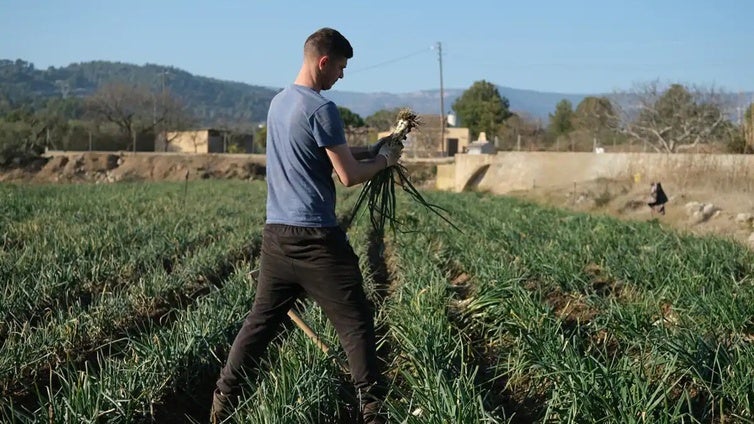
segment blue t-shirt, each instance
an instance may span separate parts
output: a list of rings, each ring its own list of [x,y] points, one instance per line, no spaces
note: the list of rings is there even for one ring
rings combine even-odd
[[[346,143],[342,120],[335,104],[307,86],[291,85],[276,95],[271,102],[267,118],[266,175],[268,189],[267,200],[267,223],[307,227],[337,227],[335,212],[335,189],[332,173],[333,169],[325,148]]]

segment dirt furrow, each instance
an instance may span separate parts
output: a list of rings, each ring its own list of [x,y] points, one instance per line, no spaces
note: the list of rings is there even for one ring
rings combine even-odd
[[[468,345],[468,366],[478,369],[476,377],[476,384],[483,388],[485,394],[484,401],[484,407],[492,415],[503,420],[507,418],[514,424],[521,424],[535,422],[539,416],[539,401],[535,399],[522,398],[507,387],[507,377],[497,375],[496,366],[503,352],[499,352],[490,346],[484,335],[464,319],[464,306],[474,291],[474,275],[464,269],[462,264],[443,251],[438,256],[442,259],[437,263],[438,269],[447,277],[447,285],[451,299],[448,305],[448,315],[451,322],[466,336]]]

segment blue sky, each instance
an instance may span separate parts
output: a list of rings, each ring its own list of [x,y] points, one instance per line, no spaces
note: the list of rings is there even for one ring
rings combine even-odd
[[[629,89],[635,84],[654,80],[715,87],[731,92],[754,91],[754,0],[668,0],[480,1],[294,1],[290,0],[208,1],[0,0],[0,58],[28,60],[40,68],[93,60],[109,60],[138,64],[151,63],[174,66],[198,75],[278,88],[291,83],[300,67],[303,41],[312,31],[327,25],[340,30],[352,43],[356,52],[336,90],[399,93],[438,88],[440,82],[437,43],[442,42],[444,88],[466,88],[481,79],[505,86],[530,90],[585,94]]]

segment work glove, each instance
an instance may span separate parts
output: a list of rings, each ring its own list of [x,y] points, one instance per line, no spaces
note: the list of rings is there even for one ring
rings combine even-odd
[[[379,150],[378,154],[384,156],[387,161],[387,167],[393,166],[397,163],[401,156],[403,148],[403,145],[399,143],[393,145],[385,143],[387,144],[383,144]]]
[[[370,156],[370,157],[374,158],[375,157],[379,154],[380,150],[385,143],[389,140],[389,137],[384,137],[384,138],[377,140],[377,142],[373,144],[368,147],[368,152]]]

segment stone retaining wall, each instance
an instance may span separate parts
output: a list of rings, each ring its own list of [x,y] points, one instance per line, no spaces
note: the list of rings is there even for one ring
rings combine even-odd
[[[469,186],[499,194],[536,187],[558,187],[601,178],[633,181],[648,184],[652,181],[670,182],[679,187],[693,186],[723,190],[734,187],[737,191],[754,192],[754,155],[684,154],[620,153],[606,153],[602,154],[575,152],[506,152],[493,155],[476,155],[462,154],[456,155],[454,164],[438,165],[437,188],[445,190],[460,191]]]

